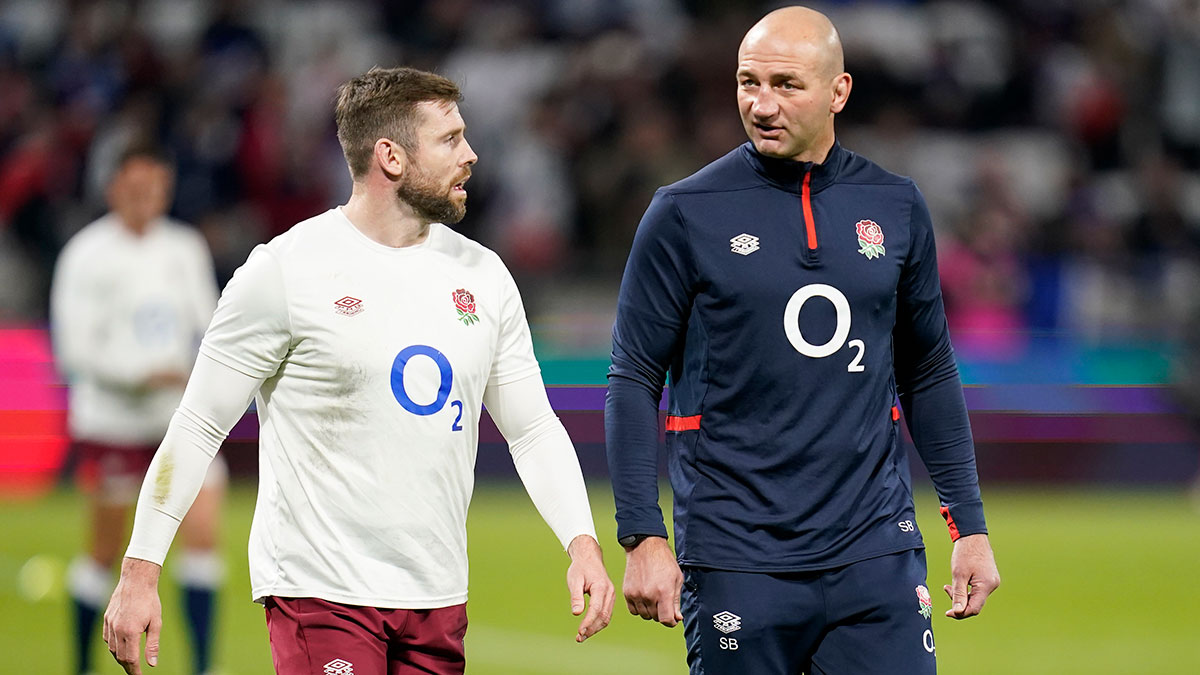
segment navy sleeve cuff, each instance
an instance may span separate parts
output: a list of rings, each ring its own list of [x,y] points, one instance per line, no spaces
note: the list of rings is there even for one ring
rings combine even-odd
[[[960,537],[975,534],[988,534],[981,499],[949,505],[943,504],[940,509],[941,514],[946,521],[951,541],[957,541]]]

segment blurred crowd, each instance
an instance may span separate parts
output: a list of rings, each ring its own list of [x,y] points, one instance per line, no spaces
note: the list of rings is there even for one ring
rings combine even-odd
[[[468,136],[479,155],[464,232],[499,251],[521,283],[534,324],[565,349],[605,349],[620,274],[637,221],[656,187],[680,179],[744,141],[733,97],[737,45],[748,26],[777,3],[700,0],[386,0],[225,1],[9,0],[0,4],[0,321],[41,320],[53,261],[67,237],[102,212],[105,179],[122,147],[142,136],[167,145],[179,166],[173,214],[201,229],[213,250],[221,283],[242,263],[250,247],[347,198],[351,184],[332,128],[332,98],[336,85],[376,64],[431,68],[463,84]],[[1029,335],[1065,333],[1086,341],[1137,340],[1176,344],[1200,339],[1200,269],[1200,0],[1021,0],[994,2],[815,2],[840,28],[855,87],[837,126],[842,144],[918,181],[935,216],[947,306],[960,352],[997,355],[1020,351]]]

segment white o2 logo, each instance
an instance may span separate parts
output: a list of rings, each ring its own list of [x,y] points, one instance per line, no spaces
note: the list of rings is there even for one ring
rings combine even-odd
[[[861,363],[865,350],[865,344],[860,338],[846,342],[851,326],[851,310],[848,300],[840,290],[827,284],[811,284],[800,288],[790,298],[785,308],[783,319],[784,332],[792,346],[801,354],[813,358],[825,358],[835,353],[845,345],[858,350],[856,355],[847,368],[847,372],[862,372],[866,369]],[[800,330],[798,322],[799,315],[804,303],[814,297],[821,297],[832,303],[836,313],[836,323],[834,333],[827,342],[815,346],[806,340]]]

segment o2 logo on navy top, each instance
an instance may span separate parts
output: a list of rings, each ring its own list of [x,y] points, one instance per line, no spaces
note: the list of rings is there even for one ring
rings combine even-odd
[[[453,370],[447,357],[435,348],[424,345],[414,345],[405,348],[398,353],[392,365],[390,381],[392,392],[397,401],[407,411],[418,416],[429,416],[439,412],[445,408],[453,385]],[[423,404],[414,401],[407,392],[404,381],[404,370],[411,360],[418,357],[430,358],[437,367],[440,375],[439,387],[433,402]],[[463,404],[461,400],[448,401],[451,406],[456,408],[458,413],[451,427],[451,431],[462,431],[461,421],[463,414]]]
[[[801,354],[813,358],[824,358],[833,355],[845,346],[853,349],[857,349],[857,353],[847,366],[847,372],[862,372],[866,369],[861,363],[865,350],[865,343],[860,339],[854,339],[846,342],[851,327],[851,312],[848,300],[840,290],[827,284],[810,284],[800,288],[790,298],[785,308],[783,320],[784,332],[792,346]],[[805,302],[815,297],[821,297],[832,303],[836,313],[836,323],[834,333],[826,343],[815,345],[807,341],[800,330],[798,321],[800,312]]]

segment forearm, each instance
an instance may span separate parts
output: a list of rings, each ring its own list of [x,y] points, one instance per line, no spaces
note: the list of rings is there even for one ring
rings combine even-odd
[[[607,456],[616,507],[617,533],[618,538],[633,534],[667,535],[662,512],[658,502],[658,405],[661,388],[655,393],[654,388],[637,379],[613,372],[610,376],[605,409],[605,425]],[[614,363],[614,371],[619,370],[618,364]]]
[[[183,399],[172,420],[144,480],[135,513],[134,526],[126,556],[162,564],[179,525],[201,488],[209,465],[230,430],[243,414],[262,381],[233,370],[207,357],[201,356],[186,389]]]
[[[570,548],[576,538],[583,535],[596,539],[595,529],[583,476],[574,447],[565,429],[550,405],[540,375],[535,375],[514,382],[489,386],[485,393],[485,402],[495,423],[508,442],[514,464],[525,488],[539,513],[553,531],[565,550]]]
[[[953,537],[987,532],[978,482],[975,455],[968,415],[958,372],[951,353],[926,374],[900,398],[916,446],[938,494]]]

